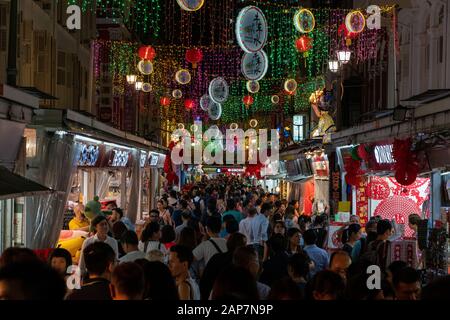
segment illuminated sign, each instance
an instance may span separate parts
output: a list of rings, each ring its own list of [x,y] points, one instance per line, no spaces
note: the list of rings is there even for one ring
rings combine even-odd
[[[393,145],[391,144],[387,145],[381,145],[375,146],[374,151],[375,158],[377,163],[380,164],[391,164],[396,162],[394,161],[392,153]]]
[[[113,152],[114,152],[114,156],[112,161],[111,164],[112,167],[124,167],[127,165],[130,153],[129,151],[114,149]]]
[[[155,154],[151,154],[149,160],[149,165],[152,166],[157,166],[159,158],[159,156]]]
[[[90,145],[82,144],[80,155],[78,162],[78,166],[95,166],[99,157],[99,146],[95,145]]]
[[[140,163],[140,167],[142,168],[146,166],[145,165],[147,158],[147,153],[145,151],[141,151]]]

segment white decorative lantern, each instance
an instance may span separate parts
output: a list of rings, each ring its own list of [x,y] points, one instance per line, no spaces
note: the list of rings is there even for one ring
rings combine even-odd
[[[338,60],[341,64],[346,64],[350,61],[351,55],[351,51],[347,49],[345,49],[337,52],[337,56]]]
[[[331,60],[327,63],[329,64],[329,68],[331,72],[336,73],[339,69],[339,61],[335,60]]]
[[[129,85],[135,84],[137,77],[138,76],[134,75],[130,74],[131,75],[127,75],[126,78],[127,81]]]
[[[140,81],[136,81],[135,84],[135,89],[138,91],[142,90],[143,82],[139,80]]]

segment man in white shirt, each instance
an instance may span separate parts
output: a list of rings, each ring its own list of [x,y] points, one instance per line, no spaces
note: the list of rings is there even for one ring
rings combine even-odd
[[[269,220],[267,217],[269,216],[273,209],[272,204],[268,203],[264,203],[261,207],[261,213],[255,216],[252,221],[251,225],[253,237],[250,244],[252,244],[259,256],[261,262],[264,254],[264,243],[268,240],[268,236]]]
[[[118,258],[118,245],[117,241],[113,238],[107,235],[108,231],[108,227],[109,225],[106,217],[99,215],[93,219],[91,223],[92,227],[96,230],[96,234],[92,237],[88,238],[84,241],[81,249],[81,253],[79,262],[79,266],[81,271],[81,274],[85,274],[87,270],[86,269],[84,256],[83,252],[86,247],[92,243],[99,241],[103,242],[111,246],[115,253],[117,262]]]
[[[204,261],[204,265],[206,265],[211,257],[218,253],[223,253],[227,252],[226,240],[218,236],[221,230],[221,218],[216,216],[211,216],[207,218],[206,227],[207,234],[210,236],[209,240],[203,242],[198,245],[193,251],[194,258],[198,261]]]
[[[119,259],[119,263],[129,262],[133,262],[136,260],[140,259],[144,259],[146,256],[146,254],[138,249],[138,238],[135,232],[130,230],[129,230],[124,233],[124,234],[121,239],[121,244],[123,249],[126,254],[122,257]]]
[[[254,243],[252,227],[252,222],[257,213],[257,211],[255,207],[250,207],[248,210],[247,214],[248,214],[246,218],[242,220],[241,221],[239,225],[239,232],[245,235],[247,239],[247,244],[250,245]]]

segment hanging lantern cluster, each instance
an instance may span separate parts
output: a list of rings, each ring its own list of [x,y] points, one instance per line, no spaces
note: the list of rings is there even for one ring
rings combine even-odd
[[[313,39],[306,35],[314,30],[315,26],[315,18],[312,12],[308,9],[302,8],[294,15],[294,25],[297,31],[301,32],[303,35],[295,41],[295,45],[298,51],[304,55],[305,59],[308,55],[308,51],[312,48]]]
[[[187,49],[185,56],[186,61],[187,61],[192,64],[193,68],[197,68],[198,63],[200,63],[203,59],[203,54],[201,50],[197,48]]]
[[[137,67],[141,74],[146,75],[153,73],[154,67],[153,69],[153,64],[152,62],[156,55],[156,52],[154,48],[150,46],[141,46],[138,51],[138,54],[141,59],[138,64]]]

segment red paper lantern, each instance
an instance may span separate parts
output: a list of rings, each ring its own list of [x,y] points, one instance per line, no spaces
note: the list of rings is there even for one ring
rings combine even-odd
[[[200,63],[201,62],[203,58],[203,54],[201,50],[197,48],[187,49],[185,56],[185,59],[192,64],[194,68],[196,68],[198,63]]]
[[[358,34],[359,33],[353,32],[349,32],[347,28],[346,27],[345,23],[343,23],[339,26],[338,30],[338,34],[345,37],[346,38],[350,39],[354,39],[357,38]]]
[[[186,109],[192,109],[195,105],[195,104],[194,100],[190,99],[186,99],[184,102],[184,105]]]
[[[254,98],[252,97],[253,96],[247,95],[243,97],[243,102],[247,107],[253,104],[254,102]]]
[[[164,106],[169,106],[171,102],[169,98],[167,97],[161,97],[160,102],[161,105]]]
[[[148,60],[152,61],[155,58],[156,54],[156,53],[153,47],[149,46],[141,46],[138,51],[138,53],[139,57],[143,60]]]
[[[311,49],[312,47],[312,38],[309,37],[305,35],[303,36],[302,36],[294,42],[298,51],[304,53]]]

